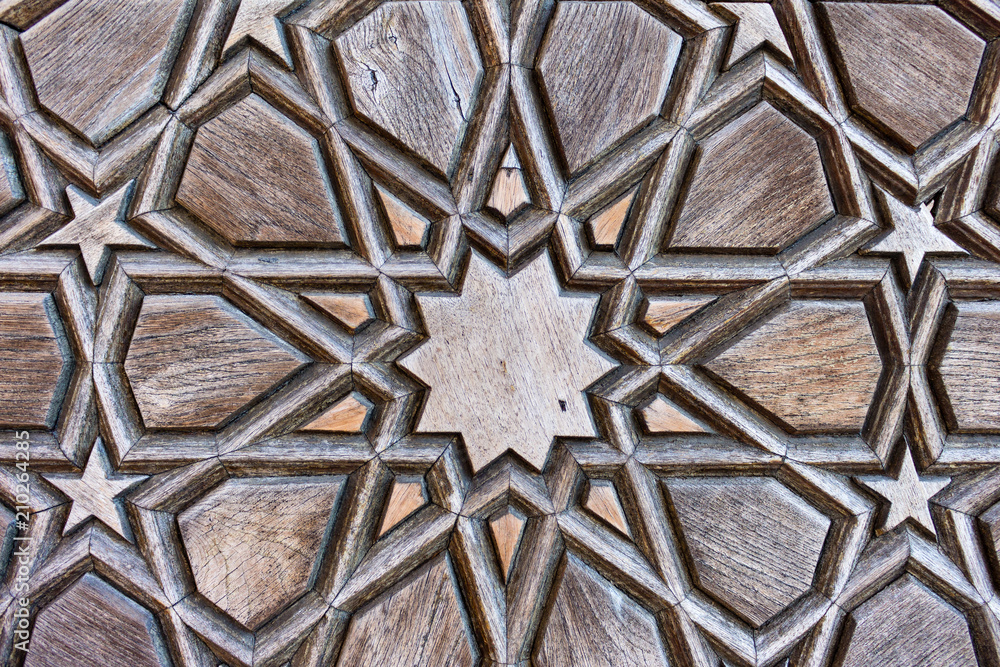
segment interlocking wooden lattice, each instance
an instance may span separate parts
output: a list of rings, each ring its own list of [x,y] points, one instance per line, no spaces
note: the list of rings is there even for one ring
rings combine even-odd
[[[1000,667],[1000,6],[992,0],[703,2],[699,0],[0,0],[0,663],[14,667],[309,667],[344,666]]]

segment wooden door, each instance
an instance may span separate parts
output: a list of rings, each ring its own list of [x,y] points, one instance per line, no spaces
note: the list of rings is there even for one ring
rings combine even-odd
[[[0,588],[2,664],[33,667],[462,666],[1000,666],[1000,176],[995,165],[1000,114],[1000,8],[991,0],[941,0],[937,3],[504,0],[9,0],[0,2]]]

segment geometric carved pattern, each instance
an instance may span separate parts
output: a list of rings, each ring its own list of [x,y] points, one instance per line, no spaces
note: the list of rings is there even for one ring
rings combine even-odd
[[[974,667],[978,664],[966,620],[957,610],[911,575],[907,574],[890,584],[875,596],[858,607],[849,616],[841,646],[842,659],[836,664],[851,667],[882,665],[888,667],[901,667],[917,664],[933,667]]]
[[[996,346],[1000,332],[1000,301],[985,301],[959,304],[951,318],[950,337],[946,326],[942,327],[942,343],[945,347],[939,359],[932,368],[942,384],[942,396],[948,399],[942,403],[954,429],[971,432],[1000,431],[1000,349]]]
[[[441,173],[450,173],[472,107],[482,68],[463,7],[453,2],[433,1],[419,3],[389,2],[381,6],[337,39],[335,43],[356,112],[386,131]]]
[[[535,661],[541,667],[555,667],[565,665],[608,665],[614,667],[637,665],[666,667],[668,664],[653,615],[638,604],[613,587],[611,583],[571,555],[565,564],[557,589],[555,600]]]
[[[178,202],[234,244],[297,244],[310,243],[338,245],[343,242],[339,219],[317,141],[257,95],[250,95],[199,128],[177,195]]]
[[[1000,641],[998,325],[1000,321],[1000,14],[991,2],[599,2],[236,0],[14,0],[0,3],[0,562],[0,664],[216,667],[399,665],[697,665],[701,667],[991,664]],[[26,595],[31,651],[16,649],[21,596]],[[17,588],[23,536],[31,536],[26,592]]]
[[[151,4],[142,0],[78,0],[63,5],[27,30],[22,37],[22,44],[41,103],[97,147],[133,121],[160,99],[189,17],[195,3],[190,0],[165,0]],[[123,71],[130,72],[128,77],[120,76]]]
[[[458,667],[472,667],[473,654],[460,611],[456,588],[447,560],[438,556],[412,579],[377,599],[369,606],[360,610],[351,621],[338,664],[344,666],[372,667],[386,665],[446,665]]]
[[[20,425],[45,428],[52,425],[59,407],[55,399],[64,390],[61,386],[68,380],[67,367],[72,367],[72,357],[55,318],[55,306],[50,296],[40,293],[5,293],[0,296],[0,361],[3,365],[4,382],[0,383],[0,427],[12,427]]]
[[[760,103],[703,142],[695,162],[695,174],[671,239],[670,247],[677,249],[735,249],[772,254],[778,252],[834,214],[833,204],[815,140],[768,103]]]
[[[145,298],[128,355],[124,365],[146,424],[153,428],[180,427],[215,427],[229,415],[297,369],[307,360],[302,354],[264,329],[218,296],[153,296]]]
[[[793,429],[802,432],[827,432],[860,431],[871,401],[881,369],[881,363],[863,305],[857,302],[795,301],[706,364],[706,368]]]
[[[826,517],[776,480],[769,478],[705,478],[686,480],[667,480],[666,486],[683,535],[699,586],[725,604],[755,627],[759,627],[798,598],[810,588],[830,522]]]
[[[940,8],[927,5],[818,2],[832,29],[831,47],[836,61],[842,69],[842,80],[853,109],[900,140],[907,150],[913,151],[935,134],[966,113],[985,45],[983,41]],[[940,54],[932,61],[925,58],[928,53]]]
[[[228,479],[178,516],[178,523],[199,591],[215,604],[247,628],[255,629],[292,602],[308,589],[317,556],[324,541],[334,503],[341,485],[338,480],[329,478]]]
[[[663,103],[682,41],[679,35],[632,2],[558,2],[538,63],[538,69],[570,171],[576,173],[598,155],[617,144],[623,138],[655,116]],[[591,86],[581,89],[576,83],[581,75],[591,82]]]
[[[87,573],[45,606],[37,616],[30,650],[25,661],[25,667],[165,667],[171,663],[163,657],[163,640],[158,623],[149,611],[92,573]]]

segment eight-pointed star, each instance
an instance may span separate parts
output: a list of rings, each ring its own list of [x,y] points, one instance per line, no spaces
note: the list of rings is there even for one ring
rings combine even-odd
[[[587,343],[587,334],[598,296],[562,295],[547,252],[541,255],[509,279],[474,252],[460,296],[417,295],[430,338],[399,363],[431,387],[417,430],[421,432],[462,432],[473,467],[477,471],[507,450],[513,450],[534,467],[542,468],[554,437],[594,437],[594,426],[583,391],[615,365]]]

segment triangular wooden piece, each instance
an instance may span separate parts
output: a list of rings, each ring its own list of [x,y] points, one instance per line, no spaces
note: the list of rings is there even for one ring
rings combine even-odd
[[[612,248],[616,243],[623,225],[638,189],[638,185],[620,198],[590,218],[587,223],[593,240],[596,246],[603,248]]]
[[[417,248],[422,247],[430,222],[424,217],[412,209],[396,197],[376,184],[377,190],[382,203],[397,245],[407,248]]]
[[[486,205],[508,218],[525,206],[530,204],[530,198],[524,182],[520,164],[513,146],[510,145],[496,174],[489,199]]]
[[[508,508],[507,512],[500,516],[490,520],[489,525],[495,541],[502,568],[502,573],[505,579],[508,577],[511,563],[524,526],[524,520],[512,512]]]
[[[299,430],[306,431],[318,431],[344,433],[357,433],[361,431],[371,405],[362,397],[356,393],[352,393],[329,408],[315,419]]]
[[[786,64],[792,64],[792,55],[773,8],[768,2],[727,2],[725,3],[714,3],[709,6],[727,18],[737,21],[732,43],[725,66],[727,70],[748,53],[763,44],[770,44],[782,57]]]
[[[716,297],[662,297],[648,299],[643,317],[643,322],[658,335],[662,335],[710,303],[714,301]]]
[[[600,518],[604,520],[624,535],[630,535],[627,522],[618,497],[613,485],[609,482],[602,480],[592,480],[588,488],[584,505],[590,511]]]
[[[642,409],[641,414],[647,431],[651,433],[709,433],[707,429],[687,415],[674,404],[661,395],[657,396],[649,405]]]
[[[312,293],[302,293],[303,297],[335,319],[352,333],[373,318],[373,312],[367,296],[363,294]]]
[[[425,501],[422,484],[418,482],[403,482],[396,480],[393,485],[385,514],[380,531],[380,536],[395,526],[417,509],[424,505]]]

